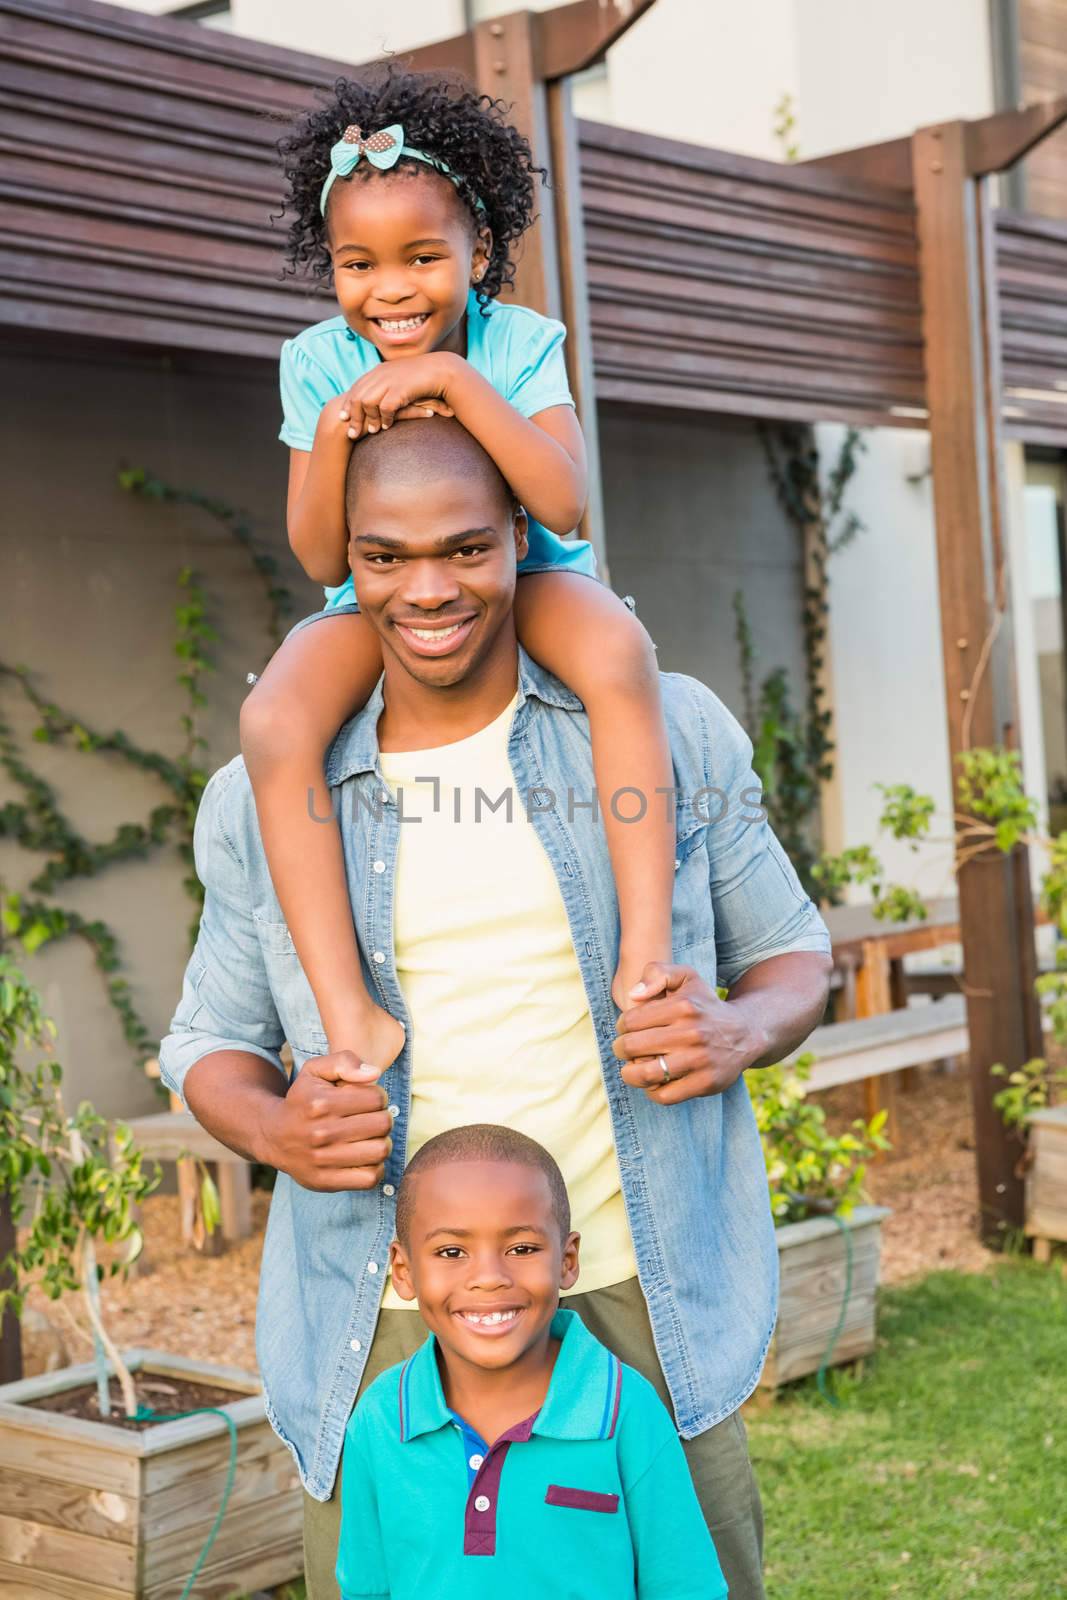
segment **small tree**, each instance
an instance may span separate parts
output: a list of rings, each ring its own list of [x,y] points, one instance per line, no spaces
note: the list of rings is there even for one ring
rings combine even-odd
[[[1039,899],[1058,935],[1057,966],[1037,979],[1035,989],[1042,1004],[1043,1020],[1060,1058],[1051,1062],[1042,1055],[1011,1069],[1000,1063],[991,1065],[990,1074],[1005,1084],[992,1098],[1005,1124],[1026,1141],[1029,1115],[1067,1097],[1067,1067],[1062,1060],[1067,1048],[1067,875],[1067,830],[1051,836],[1040,829],[1038,803],[1025,792],[1019,753],[999,747],[973,747],[957,757],[953,816],[939,819],[934,799],[907,785],[876,786],[884,799],[878,830],[917,851],[931,844],[951,846],[955,868],[997,852],[1008,854],[1023,845],[1035,850],[1044,861]],[[926,917],[925,899],[912,887],[888,882],[881,860],[871,845],[860,845],[821,859],[812,873],[826,900],[836,899],[850,885],[863,885],[871,895],[873,915],[890,923]],[[932,832],[939,823],[944,832]]]
[[[827,1129],[825,1109],[807,1099],[808,1082],[814,1057],[806,1054],[791,1065],[776,1065],[746,1074],[766,1163],[772,1211],[776,1225],[797,1221],[812,1215],[836,1214],[847,1216],[862,1195],[867,1163],[875,1153],[890,1148],[883,1131],[888,1114],[881,1110],[869,1123],[857,1118],[844,1133],[836,1134]]]
[[[66,1294],[77,1295],[96,1350],[101,1415],[109,1414],[107,1362],[111,1363],[120,1384],[126,1416],[133,1416],[138,1406],[132,1377],[103,1320],[99,1294],[100,1279],[127,1270],[141,1252],[142,1238],[135,1208],[159,1180],[146,1174],[128,1129],[119,1123],[111,1129],[86,1101],[69,1115],[62,1099],[62,1069],[53,1056],[54,1025],[45,1017],[39,995],[10,957],[0,951],[0,1192],[8,1200],[15,1225],[23,1224],[22,1234],[0,1265],[0,1313],[11,1307],[20,1315],[28,1288],[36,1282],[53,1301]],[[96,1243],[126,1247],[106,1268],[98,1265]]]

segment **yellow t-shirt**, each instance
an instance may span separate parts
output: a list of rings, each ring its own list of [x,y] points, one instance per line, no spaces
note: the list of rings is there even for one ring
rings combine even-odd
[[[545,1146],[555,1156],[568,1186],[574,1227],[582,1234],[581,1275],[575,1293],[629,1280],[637,1271],[623,1198],[595,1033],[559,885],[517,790],[506,750],[517,698],[493,723],[466,739],[435,749],[381,755],[381,769],[401,808],[401,823],[394,905],[394,939],[398,976],[411,1019],[412,1105],[407,1158],[432,1136],[461,1124],[491,1122],[519,1129]],[[383,1305],[390,1309],[408,1306],[387,1283]],[[491,806],[507,790],[511,805]]]

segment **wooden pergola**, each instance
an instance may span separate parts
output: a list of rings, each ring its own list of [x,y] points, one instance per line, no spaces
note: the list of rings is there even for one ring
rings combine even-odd
[[[1067,118],[1067,102],[920,129],[912,137],[789,167],[574,120],[568,79],[597,61],[653,0],[579,0],[545,12],[517,11],[410,55],[416,66],[455,69],[509,104],[550,176],[537,226],[519,262],[517,296],[568,323],[572,381],[595,466],[597,401],[778,419],[930,428],[951,756],[972,745],[1018,742],[1004,504],[1004,438],[1067,447],[1067,225],[993,209],[991,181]],[[278,124],[350,67],[86,0],[0,0],[0,245],[0,322],[19,337],[80,339],[274,361],[280,340],[324,313],[324,302],[278,272],[278,237],[268,221],[281,187],[274,147]],[[1017,1154],[992,1106],[991,1063],[1017,1064],[1041,1051],[1028,862],[1022,850],[972,861],[959,875],[982,1225],[991,1239],[1022,1220]],[[609,558],[596,486],[587,520],[590,535]],[[658,306],[655,337],[648,332],[648,303]],[[77,273],[65,262],[77,242]]]

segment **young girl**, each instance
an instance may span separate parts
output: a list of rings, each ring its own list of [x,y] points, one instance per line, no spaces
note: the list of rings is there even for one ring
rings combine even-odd
[[[329,103],[304,115],[281,145],[290,192],[289,261],[334,284],[341,315],[315,325],[282,347],[283,440],[290,448],[288,530],[292,548],[310,577],[327,586],[327,611],[353,603],[343,491],[350,452],[362,438],[409,415],[455,415],[492,456],[529,515],[529,554],[520,564],[515,607],[518,636],[529,653],[580,696],[589,716],[597,789],[618,889],[622,941],[612,994],[621,1007],[647,961],[669,959],[674,846],[671,808],[658,793],[673,784],[653,649],[644,630],[619,599],[597,581],[591,546],[563,537],[580,521],[586,497],[585,454],[562,357],[564,327],[525,308],[495,301],[514,274],[508,251],[533,222],[534,168],[529,145],[488,98],[435,78],[387,69],[357,83],[339,79]],[[404,1046],[404,1028],[370,997],[362,979],[338,828],[312,820],[331,814],[322,762],[339,727],[365,703],[383,667],[376,635],[359,615],[347,612],[303,630],[285,643],[244,705],[242,743],[276,892],[315,997],[331,1051],[347,1049],[385,1069]]]

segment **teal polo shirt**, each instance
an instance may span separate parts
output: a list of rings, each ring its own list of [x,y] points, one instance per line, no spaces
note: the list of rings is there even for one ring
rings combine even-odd
[[[348,1423],[342,1462],[342,1514],[337,1576],[343,1600],[469,1600],[478,1593],[506,1594],[513,1600],[725,1600],[727,1590],[672,1419],[651,1385],[594,1339],[575,1312],[561,1310],[552,1321],[552,1333],[561,1343],[545,1402],[539,1411],[488,1445],[445,1402],[432,1335],[410,1360],[383,1373],[369,1388]]]

